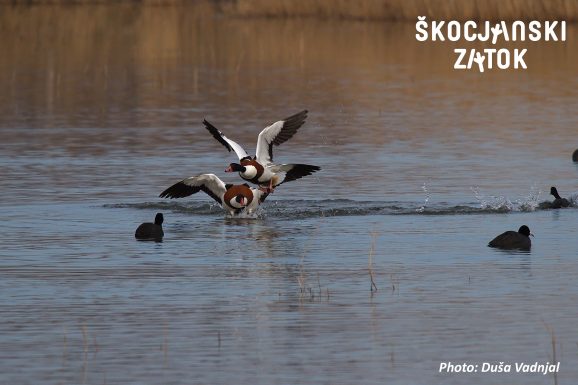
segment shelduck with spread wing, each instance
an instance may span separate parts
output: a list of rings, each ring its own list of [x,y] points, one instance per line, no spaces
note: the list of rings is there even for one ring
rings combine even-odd
[[[226,184],[214,174],[201,174],[201,175],[190,177],[182,180],[176,183],[165,190],[159,195],[162,198],[179,198],[186,197],[201,191],[207,194],[217,202],[232,215],[236,215],[245,212],[252,214],[266,198],[269,193],[260,189],[252,188],[245,184],[238,185]]]
[[[256,155],[252,157],[236,142],[228,138],[214,126],[205,119],[203,123],[208,131],[229,151],[234,151],[239,159],[239,163],[232,163],[226,168],[225,172],[237,172],[245,180],[263,187],[269,192],[273,192],[275,187],[283,183],[301,178],[320,170],[320,167],[306,164],[283,164],[277,165],[273,163],[273,145],[278,146],[291,138],[304,123],[307,116],[307,109],[297,114],[276,122],[262,130],[257,139]]]

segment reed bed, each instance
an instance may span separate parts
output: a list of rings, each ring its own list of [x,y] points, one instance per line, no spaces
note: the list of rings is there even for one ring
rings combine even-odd
[[[359,96],[370,95],[376,84],[404,86],[396,89],[401,104],[421,103],[428,92],[453,92],[456,76],[478,92],[478,98],[489,100],[495,96],[493,88],[481,86],[490,79],[499,82],[513,76],[551,84],[558,79],[572,79],[578,59],[578,40],[571,38],[576,35],[576,25],[568,25],[568,41],[562,43],[542,41],[500,45],[500,48],[528,48],[528,71],[495,71],[490,76],[479,76],[473,71],[456,72],[453,68],[455,58],[450,43],[418,42],[415,38],[415,22],[399,23],[306,19],[244,19],[217,16],[214,2],[196,1],[186,6],[144,6],[134,2],[87,6],[0,6],[0,85],[0,126],[14,126],[18,122],[34,127],[81,127],[87,124],[103,127],[118,126],[118,121],[111,121],[110,108],[120,109],[122,118],[139,127],[166,125],[167,114],[174,116],[190,109],[192,101],[206,98],[205,90],[212,88],[227,90],[216,102],[224,108],[236,108],[241,99],[255,106],[269,105],[269,97],[265,91],[272,88],[270,81],[279,82],[295,100],[307,100],[313,92],[322,92],[323,97],[317,97],[319,109],[341,107],[348,119],[354,119],[358,110],[372,111],[380,116],[393,106],[385,106],[381,98]],[[359,142],[377,144],[412,137],[410,131],[385,129],[377,137],[371,129],[362,132],[347,124]],[[72,153],[103,150],[70,140],[65,147]],[[293,79],[302,79],[306,82],[293,81],[288,86],[282,77],[269,75],[280,69],[289,70]],[[321,116],[318,124],[345,132],[346,128]],[[489,47],[481,42],[470,43],[459,42],[458,47],[483,49]],[[528,92],[516,96],[534,104],[535,94]],[[424,127],[423,135],[439,135],[439,128]],[[475,99],[465,98],[460,108],[471,109]],[[169,142],[168,136],[157,135],[155,145]],[[503,136],[502,128],[497,125],[485,128]],[[198,117],[192,114],[185,119],[191,124],[198,124]],[[557,94],[564,97],[573,89],[561,87]],[[321,86],[312,87],[309,79],[322,79]],[[50,140],[60,146],[62,138],[55,134]],[[219,77],[206,76],[207,71],[218,70]],[[345,85],[341,80],[347,78],[356,79]],[[26,110],[33,110],[35,114],[21,114]],[[86,136],[88,145],[93,134]]]
[[[444,1],[428,0],[367,0],[357,1],[335,0],[237,0],[224,3],[225,12],[238,16],[251,17],[305,17],[373,20],[416,21],[417,16],[426,16],[430,19],[449,20],[578,20],[578,2],[573,0],[448,0]]]
[[[409,0],[361,0],[357,1],[341,0],[197,0],[193,2],[186,0],[136,0],[123,2],[116,0],[0,0],[0,5],[69,5],[106,4],[145,5],[164,6],[208,4],[215,11],[238,17],[291,18],[307,17],[311,18],[332,19],[381,20],[415,22],[418,16],[426,16],[430,19],[449,20],[559,20],[578,21],[578,1],[572,0]]]

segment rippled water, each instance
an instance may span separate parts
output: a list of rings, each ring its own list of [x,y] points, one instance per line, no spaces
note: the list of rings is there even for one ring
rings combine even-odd
[[[0,62],[0,203],[3,216],[0,267],[0,383],[13,384],[227,384],[238,383],[271,384],[535,384],[554,383],[554,377],[537,374],[438,374],[439,362],[552,362],[552,330],[555,336],[556,357],[561,363],[558,384],[574,383],[578,377],[577,209],[550,210],[546,204],[552,184],[576,204],[578,167],[570,159],[577,146],[578,77],[575,40],[564,45],[532,44],[526,72],[477,73],[451,71],[451,49],[442,45],[419,46],[413,39],[412,26],[339,21],[228,19],[185,7],[81,7],[4,8],[0,19],[4,29]],[[222,170],[234,158],[202,128],[204,117],[252,151],[260,128],[303,109],[311,111],[306,123],[290,141],[275,149],[276,161],[318,164],[323,171],[280,187],[266,201],[256,218],[230,218],[204,194],[180,200],[162,200],[157,195],[178,179],[205,172],[215,173],[230,183],[239,180]],[[495,235],[527,223],[535,235],[531,252],[502,252],[485,246]],[[134,241],[134,231],[140,222],[151,221],[157,211],[165,214],[163,243]],[[370,259],[377,291],[371,292]]]

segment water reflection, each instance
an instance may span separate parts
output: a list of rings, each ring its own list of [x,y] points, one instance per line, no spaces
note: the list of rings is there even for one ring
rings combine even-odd
[[[29,7],[3,7],[0,17],[4,55],[0,59],[0,82],[6,86],[0,91],[0,127],[173,127],[197,123],[210,112],[225,124],[233,124],[241,119],[261,125],[273,116],[282,116],[298,107],[341,114],[340,128],[350,121],[365,127],[376,117],[389,128],[377,137],[368,129],[356,132],[358,142],[369,142],[412,137],[405,124],[398,119],[406,108],[413,108],[419,100],[424,117],[431,113],[448,91],[459,85],[476,92],[465,93],[454,107],[461,110],[466,125],[479,107],[509,94],[541,109],[546,108],[542,88],[531,85],[547,82],[561,100],[575,94],[574,62],[578,59],[572,38],[566,44],[528,43],[528,71],[499,71],[483,75],[453,70],[453,47],[443,44],[421,44],[415,41],[414,25],[363,22],[262,19],[251,20],[217,17],[204,5],[177,7],[144,7],[134,4],[72,7],[47,6]],[[164,133],[151,133],[146,142],[162,143],[173,140]],[[319,118],[319,124],[332,128],[337,121],[333,118]],[[524,81],[514,96],[508,92],[511,82]],[[425,134],[438,132],[439,128],[424,124],[419,127]],[[66,144],[71,150],[84,151],[86,142]],[[397,95],[386,104],[375,93]],[[349,132],[329,139],[337,142],[349,139]],[[54,145],[62,145],[62,138],[55,137]],[[506,111],[496,108],[495,112],[505,117]],[[136,146],[143,140],[136,136]],[[490,124],[486,130],[496,130]],[[223,109],[231,112],[221,115]]]

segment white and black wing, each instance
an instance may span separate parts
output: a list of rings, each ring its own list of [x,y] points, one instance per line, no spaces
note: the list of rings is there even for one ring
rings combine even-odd
[[[262,130],[258,137],[256,152],[256,160],[263,165],[271,164],[273,157],[272,149],[273,145],[279,145],[290,139],[304,123],[307,116],[308,111],[304,110],[299,113],[280,121],[276,122]]]
[[[248,157],[248,155],[244,149],[237,143],[232,140],[227,138],[225,135],[209,122],[205,119],[203,123],[206,129],[211,133],[213,137],[227,148],[229,152],[234,151],[240,160],[244,158]]]
[[[322,169],[318,166],[303,164],[281,164],[283,165],[274,166],[270,168],[275,174],[281,173],[285,173],[283,179],[277,183],[274,187],[276,187],[286,182],[293,181],[312,174],[317,171]]]
[[[159,196],[162,198],[180,198],[192,195],[200,191],[204,191],[221,205],[223,197],[226,191],[226,187],[223,181],[213,174],[202,174],[197,176],[186,178],[181,181],[176,183],[162,192]]]

